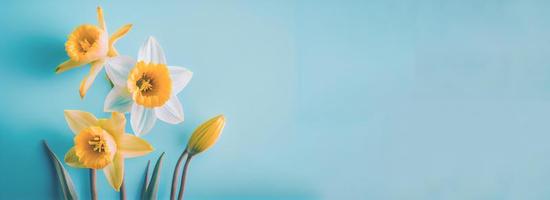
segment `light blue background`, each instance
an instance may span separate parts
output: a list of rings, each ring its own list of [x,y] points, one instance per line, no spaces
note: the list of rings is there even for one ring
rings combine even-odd
[[[117,44],[121,53],[133,56],[148,35],[156,36],[166,51],[169,64],[185,66],[194,72],[193,80],[179,96],[184,106],[186,121],[176,126],[158,122],[151,134],[144,137],[157,148],[150,156],[126,160],[127,188],[131,200],[136,197],[147,160],[155,160],[164,150],[167,154],[161,178],[160,200],[168,198],[171,175],[175,162],[193,129],[201,122],[219,113],[227,115],[227,126],[218,143],[191,163],[186,199],[500,199],[550,199],[550,6],[549,1],[440,1],[432,0],[408,1],[282,0],[260,1],[251,0],[151,1],[23,1],[9,0],[0,2],[0,106],[1,199],[60,199],[53,170],[40,141],[45,138],[60,157],[72,146],[72,135],[63,118],[63,109],[82,109],[103,117],[103,101],[109,89],[102,73],[83,101],[77,93],[80,81],[88,71],[88,67],[76,69],[59,75],[53,73],[55,66],[67,58],[64,52],[64,40],[74,27],[82,23],[96,23],[95,6],[103,5],[108,26],[111,31],[126,23],[134,23],[134,29]],[[68,168],[81,197],[89,198],[87,170]],[[117,198],[100,171],[98,178],[99,195],[104,199]]]

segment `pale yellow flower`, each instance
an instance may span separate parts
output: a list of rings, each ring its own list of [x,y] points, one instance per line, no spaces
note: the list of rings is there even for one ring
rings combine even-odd
[[[70,69],[83,65],[90,64],[91,66],[90,72],[81,83],[79,91],[81,98],[83,98],[96,77],[108,60],[109,57],[113,57],[118,55],[117,51],[114,47],[115,42],[127,33],[131,29],[132,25],[128,24],[122,27],[109,37],[108,34],[101,7],[97,7],[99,26],[92,25],[88,24],[80,25],[68,36],[68,40],[65,44],[65,49],[70,59],[58,65],[55,71],[57,73],[61,73]]]
[[[70,128],[76,136],[74,138],[75,145],[65,154],[65,161],[69,166],[81,168],[103,169],[107,180],[112,187],[118,191],[122,183],[124,175],[124,158],[128,158],[146,155],[153,151],[153,147],[146,141],[140,138],[125,132],[126,119],[124,115],[114,111],[110,119],[98,119],[90,113],[76,110],[65,110],[65,117]]]
[[[188,142],[187,148],[187,152],[192,156],[202,152],[213,146],[219,137],[225,125],[225,117],[222,115],[218,115],[199,126],[193,133],[191,137]]]

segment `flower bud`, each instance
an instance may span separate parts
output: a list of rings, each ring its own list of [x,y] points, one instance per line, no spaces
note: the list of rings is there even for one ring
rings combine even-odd
[[[187,146],[187,150],[190,155],[194,155],[202,152],[206,150],[212,146],[216,142],[220,135],[224,127],[225,123],[225,118],[223,115],[219,115],[207,121],[198,127],[193,133],[189,141]]]

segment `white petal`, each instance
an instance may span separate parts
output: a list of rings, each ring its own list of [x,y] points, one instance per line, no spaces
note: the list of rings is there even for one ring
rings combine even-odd
[[[141,136],[146,134],[151,130],[154,125],[156,121],[155,111],[152,109],[146,108],[142,106],[135,103],[132,105],[131,112],[131,125],[134,132],[137,136]]]
[[[128,56],[117,56],[110,59],[109,59],[106,65],[106,70],[107,74],[111,80],[116,86],[125,87],[127,82],[127,80],[129,73],[136,63],[135,59],[132,58]]]
[[[164,64],[166,64],[165,54],[164,54],[163,50],[160,45],[154,37],[150,36],[147,40],[141,47],[138,54],[138,61],[143,61],[147,63]]]
[[[167,122],[167,123],[176,124],[180,123],[184,121],[184,115],[182,106],[179,100],[176,96],[172,96],[163,106],[155,109],[156,116],[161,120]]]
[[[129,93],[127,88],[123,87],[115,86],[109,93],[106,98],[104,104],[104,111],[107,112],[118,112],[125,113],[130,111],[133,102],[131,94]]]
[[[172,80],[173,85],[172,90],[173,88],[173,94],[177,95],[189,82],[194,74],[192,72],[183,67],[171,66],[168,67],[168,68],[170,72],[170,76]]]

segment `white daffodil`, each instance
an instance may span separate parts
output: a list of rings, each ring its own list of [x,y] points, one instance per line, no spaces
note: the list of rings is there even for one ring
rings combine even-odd
[[[149,132],[155,124],[157,118],[168,123],[175,124],[183,122],[184,118],[183,108],[176,95],[185,87],[192,77],[192,72],[182,67],[170,66],[167,65],[164,53],[161,47],[154,37],[149,37],[139,51],[137,61],[127,56],[119,56],[111,58],[106,67],[106,71],[114,86],[105,99],[104,110],[107,112],[130,112],[131,124],[133,130],[136,135],[143,135]]]

